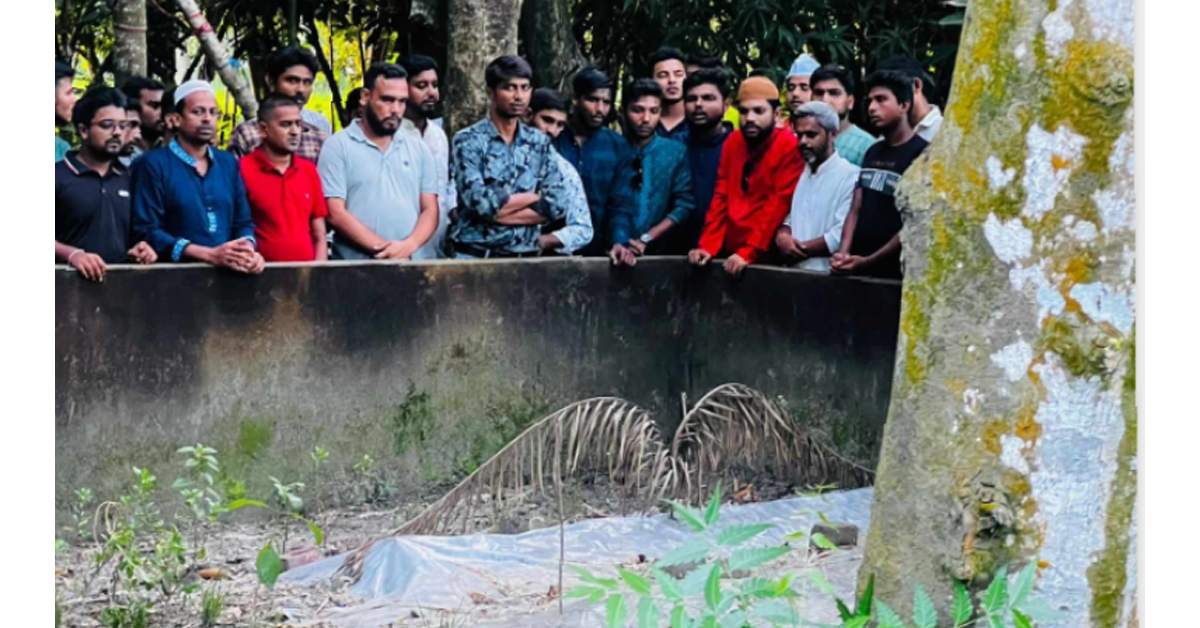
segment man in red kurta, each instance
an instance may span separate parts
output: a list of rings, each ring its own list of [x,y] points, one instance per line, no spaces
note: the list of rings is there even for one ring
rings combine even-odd
[[[741,130],[734,132],[725,143],[714,193],[699,246],[689,254],[689,261],[698,266],[705,266],[713,257],[728,256],[723,268],[731,275],[740,275],[746,267],[760,260],[768,251],[776,231],[790,211],[793,194],[803,170],[803,162],[798,151],[796,138],[788,129],[776,129],[775,119],[780,103],[779,91],[771,81],[763,77],[751,77],[742,83],[738,96]]]
[[[301,108],[295,100],[273,95],[260,105],[258,124],[263,136],[262,144],[239,161],[251,210],[259,252],[267,262],[293,262],[324,261],[328,259],[325,219],[328,214],[325,196],[316,165],[296,155],[302,136]]]

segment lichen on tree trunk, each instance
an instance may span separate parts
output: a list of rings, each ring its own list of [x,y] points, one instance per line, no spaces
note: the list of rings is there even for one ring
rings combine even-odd
[[[1129,625],[1136,585],[1135,528],[1137,413],[1134,400],[1135,238],[1133,87],[1133,0],[971,0],[946,119],[933,145],[905,176],[899,194],[906,221],[902,235],[906,275],[893,396],[879,468],[866,557],[859,581],[876,574],[876,597],[908,611],[918,582],[946,609],[956,577],[978,592],[1002,564],[1014,570],[1034,559],[1043,560],[1036,591],[1063,614],[1045,626],[1110,628]]]
[[[449,0],[448,13],[448,62],[445,99],[448,130],[451,134],[478,121],[487,113],[487,97],[484,73],[488,64],[498,56],[517,54],[517,36],[522,0]]]
[[[147,76],[147,42],[146,33],[147,25],[146,0],[118,0],[112,5],[114,44],[112,53],[113,57],[112,67],[116,84],[121,85],[132,76]]]

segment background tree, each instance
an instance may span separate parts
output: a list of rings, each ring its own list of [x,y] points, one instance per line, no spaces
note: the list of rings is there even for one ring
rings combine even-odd
[[[523,53],[532,65],[535,85],[552,87],[561,91],[568,90],[571,76],[586,64],[573,32],[573,20],[570,0],[524,0],[521,19],[521,37],[524,43]]]
[[[1135,397],[1134,13],[1133,1],[972,0],[946,120],[929,151],[905,176],[900,191],[906,217],[902,238],[906,265],[901,330],[890,414],[884,437],[861,584],[874,573],[877,599],[911,601],[913,584],[920,583],[940,605],[948,602],[955,577],[978,590],[1002,567],[1014,568],[1040,558],[1042,595],[1063,613],[1041,627],[1108,628],[1132,625],[1136,575],[1134,515],[1138,418]]]
[[[486,66],[498,56],[517,54],[517,36],[522,0],[448,0],[448,23],[449,41],[444,101],[446,105],[447,130],[451,133],[479,121],[487,112],[487,98],[484,77]]]
[[[147,72],[147,25],[146,0],[116,0],[113,4],[113,22],[114,44],[112,52],[113,58],[112,68],[117,85],[121,84],[130,77],[136,75],[145,76]]]

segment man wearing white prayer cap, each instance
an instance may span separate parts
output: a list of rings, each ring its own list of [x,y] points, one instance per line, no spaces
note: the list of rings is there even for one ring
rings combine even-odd
[[[786,96],[786,104],[790,114],[794,117],[798,112],[800,107],[812,100],[812,94],[810,82],[810,77],[819,67],[817,61],[807,54],[800,54],[792,65],[786,78],[785,88]]]

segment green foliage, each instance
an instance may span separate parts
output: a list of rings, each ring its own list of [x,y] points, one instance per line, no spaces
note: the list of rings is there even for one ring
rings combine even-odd
[[[149,620],[149,606],[144,602],[135,598],[128,605],[107,607],[102,610],[100,617],[100,624],[106,628],[146,628],[150,625]]]
[[[75,499],[70,509],[71,525],[63,527],[65,531],[70,532],[79,540],[85,539],[89,533],[92,522],[93,511],[92,506],[95,498],[92,490],[87,488],[80,488],[75,493]]]
[[[276,551],[272,543],[269,543],[261,549],[256,559],[256,572],[260,583],[269,589],[273,589],[276,582],[283,569],[282,561],[279,555]]]
[[[205,589],[202,594],[201,605],[201,624],[202,628],[210,628],[216,626],[225,604],[224,596],[211,589]]]

